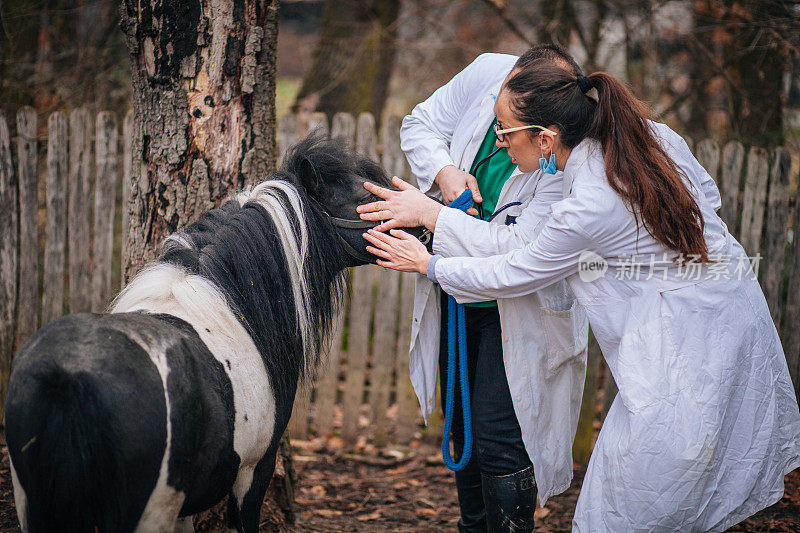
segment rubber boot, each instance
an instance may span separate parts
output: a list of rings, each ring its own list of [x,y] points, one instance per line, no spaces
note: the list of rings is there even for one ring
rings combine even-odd
[[[456,485],[461,515],[457,525],[458,531],[462,533],[487,533],[486,514],[483,498],[482,482],[480,471],[476,461],[471,461],[463,470],[455,473]]]
[[[534,513],[536,501],[537,491],[533,476],[533,466],[528,467],[511,475],[495,476],[482,475],[483,495],[486,510],[487,526],[489,533],[510,532],[517,533],[532,532],[534,528]]]

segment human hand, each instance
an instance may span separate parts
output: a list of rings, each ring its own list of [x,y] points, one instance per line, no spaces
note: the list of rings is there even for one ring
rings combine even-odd
[[[400,191],[395,191],[381,187],[370,182],[365,182],[363,187],[384,200],[358,206],[356,210],[364,221],[384,221],[373,229],[379,232],[399,227],[411,227],[424,226],[433,232],[439,212],[443,206],[436,201],[428,197],[416,188],[397,177],[393,177],[392,182]]]
[[[426,275],[428,262],[432,256],[418,239],[403,230],[392,229],[388,235],[372,228],[362,235],[372,246],[367,245],[366,250],[382,259],[377,260],[377,264],[384,267],[406,272],[418,272]]]
[[[471,189],[473,197],[473,202],[481,204],[482,200],[476,178],[470,174],[459,169],[453,165],[447,165],[440,170],[434,180],[438,184],[441,191],[444,203],[449,204],[459,196],[466,189]],[[478,216],[478,211],[474,206],[467,210],[467,214]]]

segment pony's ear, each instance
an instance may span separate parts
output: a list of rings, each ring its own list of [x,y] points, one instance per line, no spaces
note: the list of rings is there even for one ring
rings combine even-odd
[[[314,194],[318,192],[322,184],[322,179],[313,162],[307,156],[303,155],[298,162],[297,173],[301,180],[303,186],[309,193]]]

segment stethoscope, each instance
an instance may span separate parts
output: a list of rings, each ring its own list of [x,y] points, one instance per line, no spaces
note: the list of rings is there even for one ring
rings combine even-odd
[[[488,155],[473,165],[470,174],[474,176],[479,168],[500,151],[503,147],[498,147]],[[510,202],[495,210],[487,220],[488,223],[493,220],[498,215],[507,209],[514,206],[521,205],[522,202],[517,201],[515,202]],[[482,203],[476,204],[479,214],[478,218],[483,219],[483,212]],[[535,195],[535,188],[534,193]]]

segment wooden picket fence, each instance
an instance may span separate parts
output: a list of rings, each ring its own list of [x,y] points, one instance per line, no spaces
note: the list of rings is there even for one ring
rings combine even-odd
[[[0,113],[0,203],[3,207],[0,217],[0,407],[4,398],[12,355],[37,328],[67,312],[104,311],[116,291],[112,286],[112,264],[119,263],[119,250],[114,250],[114,221],[119,215],[116,208],[116,196],[122,183],[118,165],[120,157],[117,116],[110,112],[101,112],[94,116],[86,109],[76,109],[69,113],[54,112],[47,119],[45,165],[40,164],[39,126],[35,110],[25,106],[16,113],[15,154],[6,117]],[[40,173],[44,179],[45,196],[40,204]],[[39,233],[39,219],[42,213],[46,219],[44,234]],[[130,131],[133,116],[130,111],[125,119],[126,131]],[[129,148],[123,159],[130,162]],[[125,163],[125,171],[130,172],[130,165]]]
[[[116,115],[104,111],[94,117],[84,108],[48,116],[44,166],[39,164],[38,118],[31,108],[22,108],[16,115],[16,137],[12,140],[5,116],[0,115],[0,260],[0,398],[4,395],[12,354],[38,327],[67,312],[104,310],[119,287],[112,284],[112,265],[119,261],[119,226],[115,198],[131,169],[131,112],[125,118],[121,138]],[[414,276],[368,266],[352,269],[349,296],[337,322],[331,346],[315,381],[298,393],[289,433],[296,438],[337,435],[352,445],[359,437],[371,439],[376,445],[405,444],[418,435],[441,436],[441,415],[435,414],[423,429],[418,404],[410,384],[408,359]],[[792,238],[793,221],[800,220],[800,202],[794,201],[797,184],[789,151],[782,148],[769,152],[733,141],[720,148],[713,140],[701,140],[695,147],[696,156],[717,182],[723,197],[722,217],[751,256],[761,254],[759,277],[781,336],[796,390],[800,393],[800,238]],[[373,115],[336,113],[329,124],[325,114],[313,114],[304,126],[291,114],[278,121],[278,147],[281,154],[310,130],[322,129],[380,162],[390,175],[397,175],[413,182],[399,144],[400,117],[388,117],[378,133]],[[576,462],[584,463],[591,449],[592,426],[598,401],[608,406],[616,391],[594,341],[591,346],[582,414],[576,445]],[[38,213],[46,215],[45,233],[39,236]],[[41,206],[38,196],[40,173],[46,182]]]

